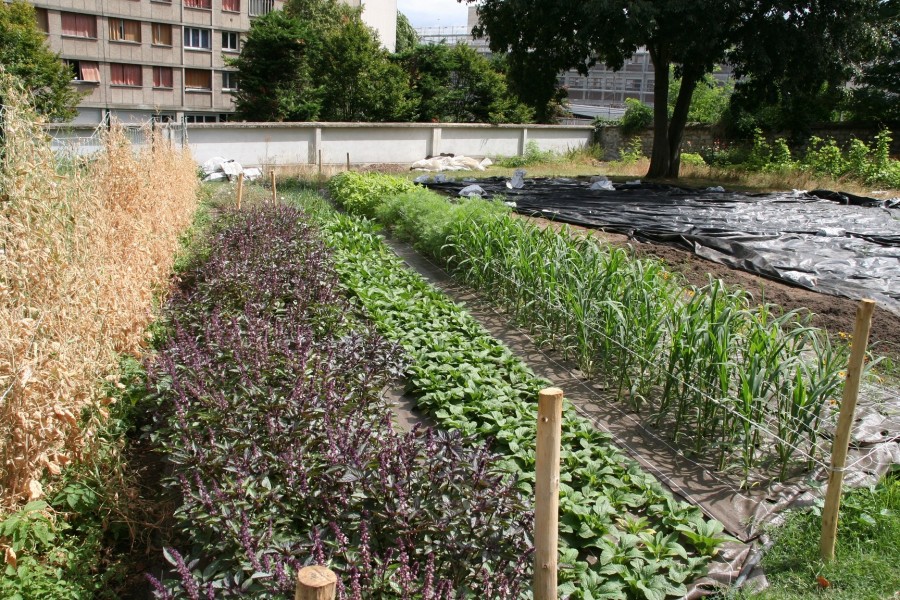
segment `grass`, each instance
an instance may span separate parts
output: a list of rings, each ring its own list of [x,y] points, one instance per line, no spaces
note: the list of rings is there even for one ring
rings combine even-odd
[[[900,476],[895,472],[887,475],[876,487],[846,491],[842,503],[835,560],[825,564],[819,557],[819,544],[821,521],[819,509],[792,512],[783,526],[771,532],[775,543],[763,558],[763,565],[770,587],[760,592],[735,592],[726,597],[738,600],[797,600],[818,599],[841,600],[880,600],[897,597],[900,592],[900,488]]]

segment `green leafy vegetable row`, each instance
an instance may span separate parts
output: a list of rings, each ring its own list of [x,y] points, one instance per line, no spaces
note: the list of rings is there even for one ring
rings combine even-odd
[[[372,223],[338,215],[324,226],[327,243],[333,248],[338,275],[386,337],[399,343],[409,356],[408,389],[441,426],[494,440],[494,449],[508,457],[501,467],[517,479],[519,488],[530,496],[534,477],[534,456],[537,391],[548,383],[538,378],[501,343],[492,338],[472,317],[408,268],[384,246]],[[673,498],[661,485],[613,447],[608,436],[598,431],[567,403],[564,409],[561,498],[561,562],[569,567],[561,571],[561,592],[572,598],[622,597],[655,599],[685,593],[685,583],[698,575],[724,538],[721,524],[705,520],[699,510]]]

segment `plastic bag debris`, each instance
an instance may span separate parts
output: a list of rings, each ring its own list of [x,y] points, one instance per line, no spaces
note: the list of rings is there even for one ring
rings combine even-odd
[[[210,175],[214,173],[222,172],[222,165],[227,159],[220,157],[213,157],[205,161],[201,166],[202,172],[206,175]]]
[[[459,196],[464,197],[471,197],[476,196],[483,197],[486,195],[484,189],[480,186],[476,184],[472,184],[461,189],[458,193]]]
[[[262,169],[255,167],[251,168],[245,168],[243,171],[245,180],[249,181],[253,181],[259,178],[262,174]]]
[[[591,178],[591,184],[589,187],[590,190],[594,190],[615,191],[615,188],[612,182],[607,178],[603,176],[595,176]]]
[[[516,169],[512,177],[506,184],[507,189],[521,189],[524,185],[524,176],[526,175],[526,171],[523,169]]]
[[[202,179],[203,182],[222,181],[228,179],[227,175],[222,172],[214,172],[216,173],[211,173]]]
[[[431,181],[431,177],[428,175],[422,175],[413,179],[414,184],[415,183],[427,183]]]
[[[713,186],[705,189],[705,191],[713,193],[724,193],[726,190],[721,186]]]

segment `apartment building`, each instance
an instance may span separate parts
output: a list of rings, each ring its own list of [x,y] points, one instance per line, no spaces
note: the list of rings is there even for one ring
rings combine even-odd
[[[227,58],[237,57],[253,19],[283,7],[282,0],[34,0],[39,25],[47,35],[49,46],[72,67],[74,86],[86,94],[79,105],[75,123],[96,124],[111,116],[126,124],[150,121],[202,123],[228,121],[234,114],[233,94],[239,85],[234,69],[227,64]],[[352,5],[363,5],[363,19],[373,28],[389,26],[388,31],[378,31],[382,40],[388,39],[392,49],[396,38],[396,0],[343,0]]]

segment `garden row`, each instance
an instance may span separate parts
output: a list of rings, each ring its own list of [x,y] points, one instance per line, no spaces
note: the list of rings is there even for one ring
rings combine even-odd
[[[407,390],[441,427],[479,436],[506,458],[500,465],[527,496],[533,495],[537,391],[548,383],[535,377],[510,351],[489,335],[471,316],[409,269],[386,247],[372,222],[345,216],[328,218],[324,227],[329,245],[334,249],[339,276],[386,337],[399,343],[409,358]],[[706,561],[724,540],[721,524],[705,520],[699,510],[673,498],[659,483],[614,447],[609,439],[566,403],[564,407],[560,496],[561,563],[568,566],[560,572],[561,592],[572,598],[612,597],[653,598],[685,594],[685,583],[703,572]],[[495,210],[488,204],[469,203],[459,210]]]
[[[156,406],[152,436],[172,468],[168,483],[183,500],[175,514],[180,541],[164,553],[172,569],[153,584],[158,598],[293,597],[294,573],[305,563],[329,564],[340,576],[339,598],[521,598],[530,586],[532,514],[513,482],[498,472],[497,459],[483,444],[458,434],[426,430],[398,433],[393,428],[382,390],[408,368],[400,349],[360,318],[341,290],[332,257],[303,212],[286,206],[224,213],[181,275],[182,284],[165,309],[163,344],[149,371]]]
[[[774,464],[779,477],[788,475],[798,462],[819,458],[820,430],[840,392],[847,351],[795,312],[780,314],[775,306],[757,304],[749,294],[714,281],[701,288],[687,285],[658,260],[634,258],[630,252],[566,230],[544,229],[510,215],[502,204],[475,200],[450,201],[395,177],[346,173],[332,180],[331,193],[349,212],[377,218],[425,254],[444,263],[455,277],[482,291],[532,331],[541,342],[574,359],[586,376],[603,378],[616,395],[649,422],[697,454],[716,454],[719,466],[738,464],[746,477],[754,470]]]

